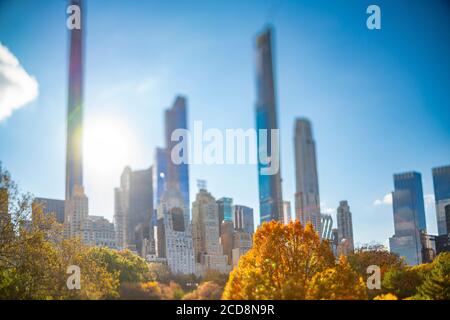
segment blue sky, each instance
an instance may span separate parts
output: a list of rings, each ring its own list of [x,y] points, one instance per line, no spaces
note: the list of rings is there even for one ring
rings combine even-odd
[[[312,121],[318,156],[319,182],[323,211],[332,212],[343,198],[348,200],[353,214],[355,241],[384,243],[393,232],[392,207],[388,204],[374,205],[393,189],[392,173],[413,170],[422,172],[424,194],[433,194],[431,167],[450,164],[450,6],[444,1],[289,1],[285,0],[205,1],[142,1],[98,0],[88,1],[86,31],[85,100],[85,183],[90,202],[90,213],[113,218],[113,188],[118,185],[123,166],[128,163],[135,170],[152,165],[154,147],[163,145],[163,110],[171,105],[176,94],[186,94],[189,105],[189,121],[202,120],[205,128],[254,128],[255,77],[253,40],[268,21],[275,27],[275,57],[279,121],[282,138],[282,174],[284,199],[293,201],[294,188],[293,127],[295,117],[306,116]],[[27,73],[35,77],[40,87],[37,98],[0,121],[0,159],[24,189],[38,196],[64,198],[65,128],[68,35],[65,26],[66,1],[0,0],[0,41],[18,60]],[[230,196],[236,203],[258,208],[257,170],[255,166],[215,166],[191,165],[191,199],[196,195],[196,179],[206,179],[214,197]],[[368,4],[377,4],[381,7],[382,30],[370,31],[366,26]],[[430,233],[436,233],[435,208],[427,204],[427,223]],[[111,132],[115,142],[96,136],[99,127]]]

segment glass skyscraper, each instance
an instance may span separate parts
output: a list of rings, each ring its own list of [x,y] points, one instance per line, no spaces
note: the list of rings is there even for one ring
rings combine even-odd
[[[395,232],[394,236],[390,238],[390,251],[406,258],[407,263],[411,265],[416,265],[422,263],[422,247],[420,237],[421,232],[426,232],[426,225],[422,182],[420,173],[414,172],[409,172],[394,175],[394,184],[395,190],[392,194],[393,198],[393,203],[394,225]]]
[[[185,97],[177,96],[173,104],[172,108],[166,110],[165,115],[165,130],[167,157],[167,183],[173,186],[178,186],[187,207],[190,208],[189,193],[189,168],[187,163],[175,164],[171,158],[171,151],[175,145],[179,143],[179,141],[172,141],[171,136],[174,130],[179,129],[187,129],[187,102]]]
[[[254,232],[254,220],[253,209],[249,207],[241,205],[236,205],[234,206],[233,207],[233,217],[234,229],[238,231],[242,231],[251,234],[255,233]]]
[[[260,129],[267,130],[266,141],[261,141],[261,137],[257,133],[257,141],[258,155],[265,153],[273,159],[270,134],[272,129],[278,129],[276,109],[276,104],[272,50],[272,29],[268,28],[256,37],[256,88],[257,92],[256,113],[256,127],[259,134]],[[261,223],[272,220],[281,220],[283,215],[283,206],[280,168],[275,174],[269,175],[262,174],[261,169],[268,166],[258,161],[259,204],[260,216]],[[278,153],[278,160],[280,158]]]
[[[221,229],[221,225],[223,221],[232,221],[233,219],[233,200],[232,198],[222,197],[216,201],[218,205],[219,224],[219,228]]]
[[[450,212],[450,165],[448,166],[438,167],[432,169],[433,181],[435,197],[436,210],[438,230],[438,235],[446,235],[450,233],[450,229],[447,223],[449,221],[446,215],[446,213]]]

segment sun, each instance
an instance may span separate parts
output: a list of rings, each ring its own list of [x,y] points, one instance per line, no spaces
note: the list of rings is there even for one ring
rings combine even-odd
[[[131,160],[137,151],[135,147],[136,141],[131,130],[127,124],[119,119],[113,118],[105,118],[95,118],[85,121],[84,136],[84,162],[89,172],[96,174],[105,174],[116,172],[122,170]]]

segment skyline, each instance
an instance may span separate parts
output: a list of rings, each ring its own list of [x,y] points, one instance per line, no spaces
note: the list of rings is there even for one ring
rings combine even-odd
[[[314,107],[305,107],[305,113],[302,108],[292,106],[298,100],[302,101],[302,95],[295,95],[296,87],[292,85],[292,81],[285,81],[295,79],[295,75],[286,76],[286,70],[289,73],[286,63],[280,56],[285,58],[292,54],[290,51],[292,47],[286,45],[289,37],[285,34],[293,32],[292,28],[287,27],[285,22],[275,22],[275,64],[280,67],[276,69],[275,76],[277,80],[279,113],[282,119],[280,126],[282,131],[282,162],[283,196],[293,204],[293,195],[295,191],[294,179],[293,143],[292,142],[293,137],[292,127],[296,117],[305,116],[313,122],[315,139],[318,147],[318,176],[319,176],[320,195],[323,197],[326,208],[333,208],[335,210],[339,203],[338,200],[348,200],[351,207],[354,219],[355,239],[357,243],[359,238],[363,238],[367,232],[369,234],[367,239],[360,242],[367,242],[373,239],[379,242],[386,243],[387,239],[393,233],[392,206],[375,206],[374,203],[377,199],[383,199],[386,194],[393,190],[392,175],[398,172],[414,170],[422,173],[425,194],[434,194],[431,181],[431,168],[448,164],[450,159],[450,151],[444,147],[448,144],[448,138],[450,137],[448,126],[445,126],[446,113],[448,110],[443,109],[443,106],[448,104],[448,97],[444,97],[445,91],[439,91],[439,83],[432,96],[424,94],[423,99],[437,102],[440,101],[440,106],[431,106],[433,113],[431,117],[427,110],[421,110],[421,108],[427,108],[429,104],[424,102],[413,104],[414,110],[419,112],[419,115],[416,115],[421,121],[425,119],[429,121],[428,125],[421,123],[423,130],[433,131],[418,137],[417,144],[412,146],[410,140],[405,140],[410,137],[404,134],[400,127],[393,131],[392,124],[378,123],[379,127],[375,126],[375,129],[383,129],[388,132],[382,132],[390,138],[394,138],[388,135],[389,132],[406,136],[402,136],[403,139],[398,139],[409,146],[404,146],[397,142],[390,146],[392,149],[399,151],[398,153],[390,155],[400,157],[400,160],[389,159],[388,155],[385,156],[391,161],[383,161],[388,163],[379,164],[380,160],[362,164],[358,160],[366,158],[363,155],[357,154],[354,161],[352,150],[363,151],[366,141],[363,139],[365,134],[371,137],[371,129],[374,129],[374,123],[380,120],[380,115],[377,112],[371,122],[368,123],[363,121],[362,127],[369,124],[368,131],[356,129],[350,125],[351,128],[347,128],[346,125],[349,125],[349,122],[343,122],[343,128],[336,133],[332,133],[333,126],[329,123],[336,124],[336,120],[345,120],[338,117],[339,111],[353,111],[357,119],[358,115],[361,121],[361,115],[353,104],[347,110],[342,106],[347,94],[349,94],[348,89],[352,89],[361,78],[359,77],[354,78],[358,80],[351,81],[349,78],[350,86],[341,93],[342,95],[337,104],[341,106],[334,106],[338,110],[333,110],[333,100],[330,98],[328,105],[324,107],[324,110],[319,111],[318,114],[325,113],[320,118],[313,109]],[[59,187],[64,179],[64,171],[54,169],[65,165],[63,161],[60,163],[60,149],[65,147],[63,141],[61,146],[61,140],[64,140],[64,133],[55,135],[59,137],[44,139],[44,137],[49,137],[50,130],[60,131],[65,129],[63,119],[65,118],[60,116],[65,109],[58,110],[58,116],[50,117],[49,113],[41,113],[47,100],[47,104],[51,100],[50,104],[58,104],[54,101],[54,97],[62,107],[66,104],[61,102],[64,101],[65,89],[59,89],[51,93],[46,92],[46,87],[53,87],[53,89],[66,86],[66,80],[62,81],[61,85],[47,86],[46,81],[51,83],[51,80],[45,80],[45,73],[40,73],[36,66],[33,67],[33,58],[29,57],[14,41],[8,42],[8,32],[0,31],[0,42],[11,50],[11,51],[19,60],[30,74],[35,75],[40,85],[40,95],[37,101],[13,113],[12,116],[0,122],[0,153],[4,166],[10,170],[14,177],[17,177],[23,187],[41,197],[63,198]],[[157,97],[153,100],[154,95],[159,90],[151,89],[152,83],[144,83],[142,87],[135,88],[138,93],[141,89],[145,94],[144,97],[138,97],[148,101],[136,103],[139,107],[145,107],[152,100],[154,101],[151,104],[154,107],[159,103],[161,103],[145,120],[139,112],[131,110],[130,114],[127,112],[126,101],[120,101],[121,106],[114,106],[113,113],[116,121],[121,116],[130,122],[125,126],[130,132],[130,127],[138,131],[141,130],[140,134],[135,131],[133,135],[140,137],[132,142],[138,144],[138,147],[146,150],[134,160],[123,159],[123,162],[129,161],[133,163],[125,163],[131,166],[133,170],[140,170],[148,167],[153,164],[153,153],[156,146],[163,146],[164,140],[160,133],[163,123],[162,111],[173,101],[173,98],[178,93],[186,95],[189,100],[189,123],[196,120],[204,120],[208,127],[235,128],[234,123],[226,120],[226,115],[229,115],[229,112],[221,113],[221,107],[213,108],[212,115],[207,112],[209,106],[218,99],[210,99],[202,95],[198,90],[209,91],[208,88],[214,92],[219,92],[218,89],[223,81],[219,81],[217,86],[212,86],[204,81],[199,82],[203,84],[192,90],[189,90],[190,86],[185,83],[179,86],[180,93],[176,88],[176,84],[167,87],[167,83],[163,94],[160,94],[165,97]],[[201,166],[201,167],[191,166],[191,179],[190,178],[191,196],[190,197],[192,199],[196,198],[192,195],[197,192],[196,188],[191,188],[197,178],[204,178],[208,180],[209,189],[216,198],[229,197],[233,198],[235,204],[247,205],[255,209],[255,221],[259,221],[258,205],[257,205],[257,175],[254,166],[245,166],[244,168],[238,166]],[[102,183],[94,180],[99,180],[91,176],[93,171],[92,163],[89,163],[89,148],[91,152],[96,147],[85,147],[85,151],[87,159],[84,179],[86,180],[86,194],[89,196],[91,205],[90,212],[96,215],[104,215],[112,220],[113,210],[106,209],[113,204],[113,188],[119,185],[120,174],[114,174],[113,170],[123,170],[122,164],[115,164],[111,172],[106,171],[104,174],[109,176],[107,185],[114,181],[114,186],[103,186]],[[94,23],[89,23],[87,43],[87,79],[85,79],[85,88],[88,93],[85,100],[86,112],[86,122],[93,121],[92,115],[97,113],[97,117],[110,108],[106,109],[108,102],[102,107],[95,106],[95,103],[91,103],[96,100],[95,86],[99,87],[95,80],[96,77],[102,78],[102,72],[100,76],[94,74],[94,71],[90,70],[89,63],[92,65],[94,61],[99,62],[97,54],[97,60],[95,60],[95,50],[99,50],[99,45],[89,40],[89,32],[96,32]],[[255,102],[254,85],[254,79],[249,79],[254,73],[254,70],[244,76],[247,78],[244,90],[242,88],[240,93],[243,94],[244,91],[249,91],[244,94],[246,103],[236,103],[245,113],[241,113],[246,121],[239,122],[242,128],[250,128],[254,126],[253,107]],[[17,144],[13,142],[17,141],[13,136],[19,134],[21,127],[23,130],[34,116],[38,114],[43,116],[44,125],[52,124],[49,129],[38,130],[38,137],[29,137],[17,140],[21,143]],[[251,44],[254,36],[261,28],[261,25],[256,27],[252,32],[248,32],[245,36],[239,37],[239,41],[243,41],[244,45],[236,50],[242,50],[249,59],[246,59],[245,68],[249,68],[243,72],[247,72],[254,66],[252,54],[254,49]],[[383,216],[387,219],[382,224],[377,225],[387,231],[385,233],[388,234],[387,238],[377,234],[377,239],[374,236],[377,232],[371,234],[371,224],[375,220],[380,223],[381,218],[364,220],[367,211],[371,211],[363,206],[370,205],[370,208],[375,210],[375,214],[384,210]],[[24,156],[23,150],[28,150],[30,146],[39,150],[41,148],[52,151],[49,157],[43,157],[44,160],[37,163],[30,169],[29,162],[21,158]],[[428,229],[431,233],[435,230],[436,217],[433,203],[430,208],[427,208]],[[442,77],[443,83],[440,84],[442,87],[448,87],[449,79],[448,73],[445,74],[445,70],[448,70],[448,61],[441,60],[442,74],[435,70],[433,71]],[[240,186],[233,183],[233,177],[239,177],[248,180],[250,186],[244,189]],[[374,181],[375,187],[371,194],[360,197],[360,189],[372,189],[367,185],[367,181]],[[58,71],[62,79],[65,78],[66,69],[60,62],[65,60],[64,56],[57,59],[59,68]],[[376,141],[369,139],[373,143],[374,151],[364,150],[369,153],[368,157],[378,154],[375,151],[381,151],[384,147],[376,144]],[[305,100],[311,101],[321,101],[317,91],[316,94],[305,94]],[[143,134],[143,128],[159,122],[160,124],[151,130],[152,134]],[[90,8],[88,4],[88,21],[98,21],[89,16],[95,9],[100,9],[93,3]],[[309,80],[312,79],[315,85],[321,82],[314,78],[315,73],[309,70],[308,76],[303,76]],[[387,86],[397,82],[398,79],[403,79],[400,70],[400,77],[398,73],[390,81],[387,79]],[[365,172],[362,169],[370,170],[370,164],[379,170],[375,170],[376,177]],[[409,125],[420,123],[413,115],[412,119],[404,119]],[[420,141],[435,134],[433,143],[435,147],[429,145],[428,141]],[[288,15],[289,11],[286,8],[279,8],[278,17],[283,14]],[[130,98],[132,95],[128,91],[134,92],[134,89],[125,88],[124,90],[129,93],[122,93],[123,96]],[[8,30],[3,27],[4,20],[0,12],[0,30]],[[115,83],[108,79],[108,76],[104,75],[105,86]],[[346,143],[360,141],[359,147],[349,146]],[[43,180],[43,177],[50,177],[49,181],[58,187],[45,185],[49,182]],[[67,41],[64,39],[59,45],[65,51]],[[450,51],[448,44],[443,44],[446,51],[441,54],[445,57],[444,53]],[[217,65],[205,63],[206,68],[211,67],[213,70]],[[402,95],[398,97],[390,91],[393,98],[407,99]],[[367,30],[362,31],[367,32],[367,38],[376,37]],[[168,83],[177,78],[166,75]],[[381,97],[376,96],[375,100],[383,101],[383,93],[380,93]],[[112,195],[103,199],[99,195],[103,195],[106,192]],[[425,156],[422,153],[427,153],[426,150],[435,151],[433,155],[428,154]],[[56,146],[45,145],[53,141],[57,140]],[[19,122],[19,130],[10,127]],[[423,90],[431,90],[430,87],[417,86]],[[306,88],[301,89],[307,91],[314,84],[306,85]],[[420,152],[412,150],[415,146],[420,146]],[[407,83],[404,92],[411,93]],[[325,149],[334,143],[337,145],[329,150]],[[8,132],[11,131],[12,140],[8,140]],[[64,20],[61,18],[57,25],[63,25]],[[330,45],[329,38],[324,40],[324,43]],[[290,110],[284,104],[289,100]],[[342,157],[339,153],[340,151],[347,151]],[[361,10],[361,20],[364,21],[363,11]],[[151,139],[152,147],[146,147]],[[254,26],[248,26],[246,30],[249,31]],[[202,118],[203,113],[207,116],[207,120]],[[382,103],[372,105],[372,107],[380,106]],[[356,133],[358,137],[348,138]],[[230,89],[226,91],[230,94],[234,91]],[[233,71],[225,73],[227,75],[233,74]],[[221,94],[218,97],[223,98],[226,94]],[[14,149],[14,146],[19,146],[18,151]],[[103,67],[106,69],[110,67],[106,64]],[[325,87],[330,86],[330,83],[325,83]],[[149,119],[152,116],[155,122],[153,122]],[[438,128],[431,126],[433,122]],[[231,86],[234,90],[238,85]],[[50,64],[43,64],[44,68]],[[299,68],[298,74],[303,72]],[[186,76],[189,72],[182,72]],[[334,92],[335,95],[340,96],[339,93]],[[318,55],[316,51],[312,56]],[[371,88],[369,85],[363,89]],[[324,62],[318,57],[319,62]],[[374,73],[379,78],[380,74]],[[329,119],[332,114],[334,119]],[[381,5],[382,8],[389,5]],[[90,57],[90,54],[94,54],[94,57]],[[240,110],[235,107],[232,110]],[[286,143],[286,137],[290,137]],[[331,141],[334,137],[337,141]],[[44,162],[50,160],[50,164]],[[128,98],[121,97],[120,100]],[[4,43],[4,36],[7,36]],[[230,81],[223,82],[230,84]],[[53,71],[57,69],[55,65]],[[98,72],[98,68],[93,69]],[[125,70],[120,70],[119,74]],[[7,139],[4,138],[6,132]],[[35,172],[30,174],[30,170]],[[346,178],[351,175],[351,179]],[[200,45],[199,51],[202,52]],[[330,112],[327,116],[326,111]],[[375,111],[369,108],[369,111]],[[406,128],[412,128],[407,125]],[[87,131],[90,129],[87,125]],[[354,175],[351,175],[351,172],[354,172]],[[384,109],[385,112],[390,110]],[[352,185],[353,180],[356,182]],[[61,12],[62,17],[64,11]],[[382,29],[382,33],[386,31]],[[64,34],[64,38],[68,36]],[[108,55],[106,57],[109,62]],[[300,83],[305,84],[301,80]],[[102,212],[102,210],[110,212]],[[198,51],[194,50],[191,53]],[[25,141],[28,138],[30,141]],[[132,139],[125,139],[127,141]],[[409,157],[406,156],[409,153]]]

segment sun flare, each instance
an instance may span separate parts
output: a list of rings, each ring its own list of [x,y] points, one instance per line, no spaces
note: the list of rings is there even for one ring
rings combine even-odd
[[[84,140],[84,160],[88,170],[97,173],[108,173],[123,169],[123,167],[129,164],[130,159],[136,152],[135,143],[135,139],[130,128],[121,120],[113,118],[96,118],[91,120],[87,120],[85,125]]]

